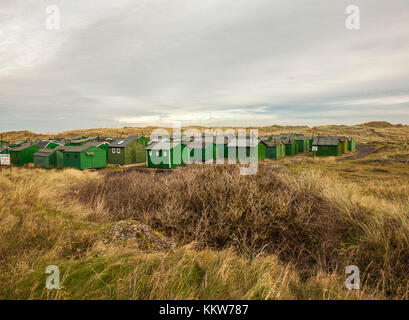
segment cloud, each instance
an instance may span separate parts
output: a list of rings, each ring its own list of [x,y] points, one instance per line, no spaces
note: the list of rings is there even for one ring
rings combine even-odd
[[[408,1],[395,0],[375,4],[369,0],[355,0],[361,11],[361,31],[350,31],[345,28],[345,11],[348,1],[331,2],[320,0],[295,1],[259,0],[164,1],[160,0],[101,0],[96,4],[84,1],[65,1],[3,0],[0,17],[0,130],[31,129],[39,131],[72,129],[84,127],[158,124],[159,122],[179,120],[187,124],[218,125],[320,124],[380,120],[408,123],[409,43],[405,40],[409,37]],[[47,4],[59,5],[61,15],[61,30],[49,30],[45,28],[46,9]]]

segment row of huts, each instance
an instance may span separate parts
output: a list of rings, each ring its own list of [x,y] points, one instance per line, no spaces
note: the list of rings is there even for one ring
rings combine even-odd
[[[13,165],[22,166],[32,162],[36,167],[49,168],[75,168],[80,169],[103,168],[109,164],[122,166],[145,162],[148,167],[165,168],[172,168],[194,162],[212,162],[219,159],[227,158],[229,162],[239,159],[248,158],[257,150],[257,158],[260,162],[266,159],[280,159],[284,157],[314,150],[314,154],[318,156],[338,156],[346,152],[355,150],[355,139],[344,137],[326,137],[320,136],[312,137],[291,133],[283,133],[279,135],[264,136],[253,139],[249,136],[214,136],[204,135],[199,139],[192,136],[182,136],[177,137],[161,136],[150,137],[132,136],[118,139],[82,136],[71,139],[40,140],[27,140],[8,143],[0,140],[0,154],[8,152]]]
[[[280,159],[284,157],[312,151],[317,156],[338,156],[349,151],[355,151],[356,142],[353,138],[341,137],[321,137],[323,136],[309,137],[301,134],[283,133],[279,135],[264,136],[252,140],[250,136],[235,137],[237,136],[203,136],[198,140],[193,137],[172,138],[166,137],[157,138],[147,146],[147,167],[171,168],[194,162],[202,162],[200,163],[212,162],[219,159],[226,158],[231,162],[242,159],[248,159],[257,150],[257,160],[262,161],[267,158],[272,159]]]

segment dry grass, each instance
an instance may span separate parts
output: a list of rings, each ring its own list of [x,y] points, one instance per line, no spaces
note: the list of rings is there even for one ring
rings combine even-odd
[[[133,218],[169,235],[184,245],[195,241],[200,248],[222,249],[234,246],[241,255],[252,257],[262,252],[279,254],[283,261],[294,263],[302,270],[314,272],[314,267],[326,266],[335,268],[343,234],[349,231],[343,214],[316,191],[315,179],[309,176],[295,178],[283,173],[272,172],[270,168],[262,165],[255,176],[240,176],[237,168],[230,166],[202,167],[188,167],[176,173],[159,175],[152,171],[144,173],[137,171],[110,174],[106,179],[81,185],[70,194],[79,199],[82,203],[98,210],[103,206],[102,212],[108,212],[110,220],[119,220]],[[354,210],[349,214],[358,220],[362,212]]]
[[[104,203],[103,211],[108,213],[111,220],[135,218],[177,239],[181,244],[196,243],[198,248],[224,249],[234,247],[241,256],[252,258],[262,253],[277,255],[283,263],[294,265],[301,279],[311,278],[320,273],[341,275],[348,264],[357,264],[361,268],[365,282],[386,296],[400,298],[408,298],[407,263],[409,259],[409,240],[408,199],[399,190],[396,194],[404,197],[392,201],[385,199],[378,201],[374,195],[364,195],[365,189],[358,185],[340,180],[338,176],[328,176],[317,170],[293,170],[293,174],[274,171],[263,165],[255,176],[240,176],[235,167],[192,167],[166,175],[136,172],[114,173],[102,181],[86,183],[75,190],[79,200],[91,208]]]

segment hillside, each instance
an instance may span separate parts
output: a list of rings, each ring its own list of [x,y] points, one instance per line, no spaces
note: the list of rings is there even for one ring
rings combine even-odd
[[[309,154],[287,157],[279,161],[266,160],[260,164],[256,176],[240,176],[235,165],[192,165],[172,170],[156,170],[143,167],[106,169],[98,171],[48,170],[13,167],[13,171],[3,170],[0,174],[0,299],[409,299],[407,264],[409,257],[409,163],[409,126],[374,122],[352,126],[286,127],[274,126],[259,128],[259,135],[288,131],[319,134],[355,136],[362,146],[374,151],[359,159],[343,161],[343,157],[314,158]],[[107,136],[149,134],[153,128],[127,128],[117,129],[94,129],[63,132],[56,136],[96,135]],[[361,272],[361,290],[349,290],[344,287],[346,265],[357,265]],[[45,289],[45,267],[57,264],[61,273],[61,289],[52,291]],[[3,139],[46,138],[29,131],[3,133]]]
[[[307,126],[274,126],[258,127],[259,135],[263,135],[276,134],[284,132],[288,132],[303,133],[307,135],[342,135],[354,137],[359,142],[382,142],[391,141],[396,142],[401,141],[405,142],[409,141],[409,125],[403,125],[399,124],[395,125],[385,122],[370,122],[362,124],[349,126],[341,125],[335,125],[319,126],[311,128]],[[119,137],[133,135],[149,135],[157,127],[124,127],[122,128],[104,128],[86,129],[66,131],[54,135],[38,134],[29,130],[23,131],[10,131],[1,133],[4,140],[9,141],[13,141],[27,139],[38,139],[66,137],[70,138],[81,135],[90,136]],[[202,132],[207,128],[203,127],[186,127],[181,130],[192,129],[197,129]],[[221,127],[222,130],[231,129],[239,129],[230,127]],[[172,128],[168,128],[168,132],[172,132]]]

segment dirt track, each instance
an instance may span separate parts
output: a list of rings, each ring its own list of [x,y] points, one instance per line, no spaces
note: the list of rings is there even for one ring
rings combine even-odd
[[[357,153],[353,155],[346,157],[338,159],[336,159],[337,162],[342,161],[347,161],[360,159],[365,157],[375,152],[375,147],[372,145],[367,145],[361,144],[356,146]]]

